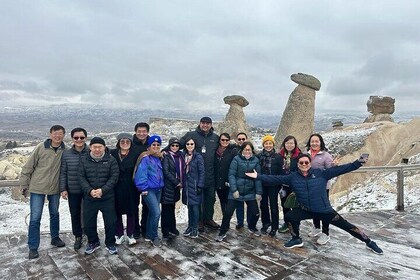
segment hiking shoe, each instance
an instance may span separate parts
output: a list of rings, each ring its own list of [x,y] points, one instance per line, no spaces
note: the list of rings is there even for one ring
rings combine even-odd
[[[179,236],[180,232],[176,229],[175,230],[169,231],[169,235],[174,236]]]
[[[218,242],[222,242],[224,239],[225,237],[226,239],[226,233],[219,233],[219,234],[216,238],[215,240]]]
[[[124,242],[125,238],[125,236],[123,235],[121,236],[115,236],[115,241],[116,239],[115,243],[116,245],[120,245]]]
[[[321,245],[325,245],[330,239],[330,236],[324,233],[321,233],[319,238],[318,238],[316,242]]]
[[[190,236],[192,232],[192,228],[189,227],[184,231],[183,236]]]
[[[192,233],[188,236],[191,238],[195,238],[193,239],[198,238],[199,234],[198,235],[198,230],[196,229],[194,229],[190,232]]]
[[[371,240],[370,242],[366,244],[366,247],[373,252],[377,254],[381,255],[383,254],[383,250],[380,248],[379,247],[375,242]]]
[[[127,240],[129,245],[133,245],[137,243],[137,242],[133,235],[129,236],[128,235]]]
[[[247,230],[255,236],[260,237],[261,235],[261,233],[256,229],[250,229],[250,228]]]
[[[106,246],[106,250],[110,253],[109,254],[113,255],[118,253],[118,251],[115,245],[110,245],[112,246]]]
[[[56,247],[64,247],[65,245],[65,243],[59,238],[61,237],[56,237],[51,240],[51,245],[52,245]]]
[[[278,230],[279,233],[285,233],[289,231],[289,229],[286,223],[284,223]]]
[[[76,236],[75,239],[74,245],[74,249],[77,250],[81,248],[83,240],[81,236]]]
[[[276,231],[277,230],[273,229],[269,232],[269,236],[271,237],[275,237],[276,233]]]
[[[268,229],[270,226],[270,224],[265,224],[261,229],[261,234],[266,235],[268,233]]]
[[[39,257],[39,254],[37,249],[30,249],[29,252],[28,258],[30,259],[34,259]]]
[[[291,249],[292,248],[298,247],[302,247],[303,245],[302,239],[300,238],[292,238],[292,239],[284,244],[284,247]]]
[[[220,227],[219,223],[218,225],[214,220],[208,220],[203,223],[213,229],[219,229]]]
[[[320,228],[316,228],[314,226],[308,234],[309,237],[313,237],[317,236],[322,233],[321,229]]]
[[[237,230],[242,229],[244,226],[244,224],[237,224],[236,227]]]
[[[151,242],[154,247],[161,247],[162,246],[161,242],[159,238],[154,239],[152,242]]]
[[[88,243],[88,244],[85,250],[85,254],[88,255],[92,254],[93,252],[99,248],[100,248],[100,243],[98,242],[96,243]]]

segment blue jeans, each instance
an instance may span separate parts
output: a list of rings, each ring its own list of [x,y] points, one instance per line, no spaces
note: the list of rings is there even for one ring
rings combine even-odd
[[[200,205],[198,204],[196,205],[188,205],[188,227],[190,227],[192,229],[196,230],[198,229],[199,215],[200,209]]]
[[[237,224],[240,225],[244,225],[244,202],[242,201],[237,201],[236,206],[236,210]]]
[[[38,249],[40,242],[40,226],[41,218],[45,201],[46,196],[49,202],[48,204],[50,219],[50,234],[52,239],[59,236],[59,211],[58,213],[60,194],[49,195],[30,193],[30,219],[28,231],[28,243],[29,249]]]
[[[154,240],[159,237],[158,236],[158,226],[160,215],[160,201],[161,197],[162,189],[149,189],[147,195],[142,195],[142,198],[145,202],[149,210],[146,227],[146,238],[148,238],[152,240]]]

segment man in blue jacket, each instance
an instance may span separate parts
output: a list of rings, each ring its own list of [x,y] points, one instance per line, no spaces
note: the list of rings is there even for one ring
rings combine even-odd
[[[257,172],[246,173],[247,176],[269,183],[284,184],[289,185],[295,193],[299,206],[286,214],[285,221],[291,231],[292,239],[283,245],[287,248],[302,247],[303,243],[299,233],[299,227],[302,220],[318,218],[324,222],[332,224],[346,231],[356,238],[366,243],[367,248],[378,254],[384,254],[381,248],[364,233],[361,229],[347,221],[333,209],[325,191],[328,180],[338,176],[355,170],[361,167],[367,161],[367,157],[361,157],[357,160],[351,163],[333,167],[324,170],[311,168],[311,158],[308,154],[303,154],[298,157],[298,171],[287,175],[269,175],[257,174]]]

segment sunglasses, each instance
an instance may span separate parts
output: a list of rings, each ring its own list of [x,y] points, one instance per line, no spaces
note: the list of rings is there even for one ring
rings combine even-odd
[[[186,143],[186,146],[193,146],[195,144],[193,143]]]
[[[245,138],[239,138],[236,140],[241,141],[245,141],[247,139]]]
[[[120,144],[128,144],[132,141],[129,140],[120,140]]]
[[[230,141],[230,139],[220,139],[220,141],[226,142]]]
[[[154,143],[150,146],[156,146],[154,147],[158,146],[160,146],[162,145],[158,143]]]
[[[171,147],[179,147],[179,144],[171,144]]]
[[[78,139],[83,140],[87,137],[82,137],[84,136],[80,137],[73,137],[74,140],[80,140]]]
[[[310,163],[310,161],[299,161],[298,164],[301,165],[309,165]]]

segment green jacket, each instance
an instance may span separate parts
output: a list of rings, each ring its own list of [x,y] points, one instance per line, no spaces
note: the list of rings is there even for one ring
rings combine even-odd
[[[56,152],[51,146],[51,140],[47,139],[46,141],[37,145],[26,163],[22,169],[19,181],[21,187],[25,188],[29,188],[29,192],[40,194],[50,195],[59,193],[59,173],[62,154],[65,148],[64,142],[62,143]]]

